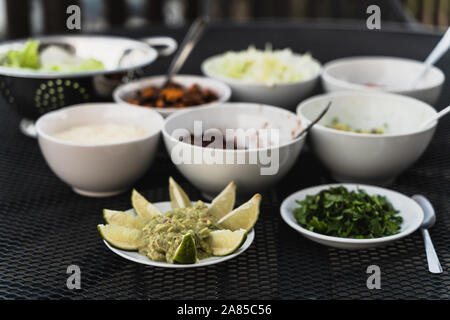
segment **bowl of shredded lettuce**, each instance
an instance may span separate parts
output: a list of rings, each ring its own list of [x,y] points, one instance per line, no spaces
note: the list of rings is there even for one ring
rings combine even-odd
[[[8,104],[23,118],[28,120],[21,122],[22,131],[29,135],[33,135],[31,128],[33,121],[43,114],[70,105],[91,102],[112,100],[112,93],[117,86],[138,77],[143,68],[151,64],[158,56],[158,51],[145,42],[121,37],[90,35],[60,35],[36,37],[31,39],[12,40],[0,43],[0,93]]]
[[[234,100],[271,104],[289,108],[294,108],[297,103],[308,96],[313,90],[317,84],[322,68],[321,64],[308,53],[302,54],[295,53],[289,48],[274,50],[268,45],[263,51],[251,46],[247,49],[240,51],[230,51],[209,58],[202,63],[202,70],[205,75],[225,82],[232,88]]]
[[[22,48],[18,49],[11,49],[0,55],[0,66],[9,68],[20,69],[26,69],[32,71],[64,73],[72,73],[104,70],[105,68],[104,64],[100,61],[94,58],[83,58],[57,45],[48,45],[41,52],[39,49],[40,41],[31,39],[26,42]]]

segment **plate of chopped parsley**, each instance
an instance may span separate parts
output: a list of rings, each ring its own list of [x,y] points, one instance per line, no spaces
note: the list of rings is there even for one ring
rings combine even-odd
[[[406,236],[418,229],[423,219],[423,212],[419,205],[409,197],[395,191],[375,186],[352,184],[329,184],[309,188],[301,190],[291,195],[283,201],[280,209],[282,218],[287,224],[309,239],[328,246],[346,249],[364,249],[386,244]]]

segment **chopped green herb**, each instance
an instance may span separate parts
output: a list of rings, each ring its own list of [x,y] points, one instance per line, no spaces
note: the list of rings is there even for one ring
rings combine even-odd
[[[362,239],[369,238],[377,238],[392,235],[398,233],[403,219],[397,215],[398,211],[392,205],[384,196],[376,195],[369,195],[363,190],[350,191],[341,185],[340,187],[332,187],[322,191],[315,195],[309,195],[302,201],[295,201],[301,206],[294,210],[294,215],[298,223],[303,227],[311,231],[326,235],[338,237]]]

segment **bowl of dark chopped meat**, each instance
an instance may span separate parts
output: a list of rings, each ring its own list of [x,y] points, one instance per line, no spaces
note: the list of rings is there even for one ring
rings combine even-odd
[[[179,140],[190,143],[191,145],[211,148],[225,149],[232,150],[245,150],[249,147],[245,145],[241,145],[236,137],[227,138],[226,136],[223,136],[222,139],[216,139],[214,136],[210,137],[203,133],[200,135],[194,135],[192,132],[189,137],[180,138]]]
[[[114,96],[115,101],[119,103],[140,107],[153,108],[165,117],[176,111],[182,110],[186,108],[192,108],[216,105],[228,101],[231,95],[231,89],[225,84],[219,81],[200,76],[186,75],[176,75],[173,80],[163,87],[166,77],[163,75],[159,76],[154,76],[130,82],[116,89]]]
[[[200,190],[205,198],[211,199],[219,192],[232,180],[239,184],[238,192],[239,196],[244,198],[258,190],[264,190],[276,184],[294,166],[306,139],[305,135],[298,135],[304,128],[301,122],[293,112],[278,107],[254,103],[228,102],[217,106],[205,107],[194,109],[187,108],[182,111],[174,113],[165,120],[163,139],[171,160],[179,171],[191,183]]]

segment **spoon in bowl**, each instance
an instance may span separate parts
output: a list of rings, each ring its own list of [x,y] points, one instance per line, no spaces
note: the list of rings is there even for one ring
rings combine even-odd
[[[203,33],[206,27],[209,22],[209,16],[203,16],[198,18],[193,22],[181,44],[179,49],[171,62],[167,76],[165,81],[162,86],[163,89],[170,83],[172,78],[181,68],[184,64],[191,52]]]
[[[425,61],[422,69],[417,77],[412,81],[410,85],[411,89],[415,89],[422,78],[426,74],[430,67],[440,59],[447,51],[450,47],[450,27],[449,27],[442,38],[428,56]]]
[[[429,234],[428,229],[432,227],[435,223],[436,219],[434,210],[431,204],[425,196],[419,195],[415,195],[411,197],[419,204],[422,209],[424,214],[424,218],[422,223],[420,227],[424,240],[425,248],[426,252],[429,271],[432,273],[442,273],[443,271],[442,267],[440,263]]]
[[[421,123],[421,128],[426,128],[430,125],[435,121],[439,119],[445,115],[449,113],[450,113],[450,106],[448,106],[442,110],[431,117],[422,124]]]
[[[331,101],[330,101],[325,108],[314,121],[311,122],[306,128],[301,131],[296,135],[295,135],[294,139],[306,133],[319,121],[323,118],[323,117],[328,111],[332,103]]]

